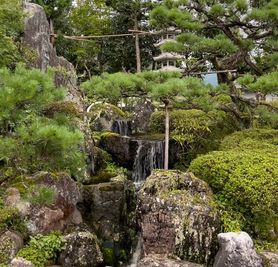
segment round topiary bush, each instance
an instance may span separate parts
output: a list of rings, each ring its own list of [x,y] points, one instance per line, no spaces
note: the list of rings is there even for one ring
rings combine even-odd
[[[256,149],[249,150],[245,149],[237,149],[226,151],[215,151],[193,160],[189,168],[194,174],[207,182],[211,187],[216,195],[219,204],[223,211],[224,226],[226,223],[226,230],[233,230],[231,224],[238,226],[247,231],[260,237],[268,237],[278,219],[278,153],[276,149],[271,151],[268,147],[268,151]]]

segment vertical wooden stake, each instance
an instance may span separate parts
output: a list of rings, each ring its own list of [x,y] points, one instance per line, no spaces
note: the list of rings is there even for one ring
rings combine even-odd
[[[136,58],[137,72],[141,72],[141,59],[140,50],[139,37],[139,33],[135,31],[138,31],[138,25],[137,14],[135,14],[134,24],[135,36],[135,44],[136,54]]]
[[[164,169],[167,170],[168,170],[169,160],[169,102],[167,101],[164,102],[165,106],[165,144],[164,161]]]

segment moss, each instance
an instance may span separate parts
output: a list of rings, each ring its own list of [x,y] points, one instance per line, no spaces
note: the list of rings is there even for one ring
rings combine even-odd
[[[2,238],[1,242],[2,241],[0,245],[0,267],[1,265],[2,264],[8,264],[9,259],[10,255],[10,252],[12,248],[12,241],[8,238],[7,238],[3,240]]]
[[[100,191],[120,191],[124,189],[124,185],[122,183],[116,182],[109,182],[111,183],[107,183],[99,184],[99,187],[98,187]]]
[[[148,133],[150,134],[146,134],[140,135],[142,134],[134,135],[132,136],[136,138],[137,139],[147,140],[154,141],[163,141],[165,139],[165,135],[162,133]]]
[[[113,249],[111,248],[102,248],[103,258],[104,256],[104,261],[106,265],[115,266],[116,260],[115,254]]]
[[[100,139],[107,138],[119,137],[120,135],[116,133],[107,131],[105,132],[104,132],[100,135]]]
[[[62,113],[75,117],[81,117],[81,115],[76,104],[74,102],[70,101],[59,101],[61,102],[56,102],[52,103],[45,108],[43,112],[45,113],[43,114],[49,117],[53,117],[55,113]]]
[[[111,178],[115,176],[114,174],[109,172],[103,171],[99,172],[96,176],[92,176],[90,179],[90,181],[92,184],[96,184],[109,182]]]
[[[123,111],[123,110],[116,106],[108,103],[103,103],[105,104],[96,104],[92,106],[90,114],[93,118],[95,115],[95,113],[100,112],[105,114],[105,113],[109,112],[113,112],[113,113],[118,115],[119,117],[124,118],[129,117],[129,114]]]

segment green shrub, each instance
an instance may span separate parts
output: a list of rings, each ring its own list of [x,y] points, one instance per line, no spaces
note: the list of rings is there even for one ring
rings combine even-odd
[[[23,248],[18,252],[17,256],[25,258],[27,260],[31,261],[34,265],[36,267],[44,267],[47,261],[54,259],[57,257],[57,253],[61,251],[63,247],[64,242],[62,237],[60,233],[56,232],[53,232],[49,234],[44,236],[40,234],[34,237],[31,237],[31,239],[29,242],[28,246]]]
[[[278,145],[278,130],[273,129],[269,129],[251,128],[252,129],[248,129],[241,131],[235,132],[230,135],[226,136],[221,143],[221,147],[220,145],[221,150],[233,149],[234,148],[240,146],[241,143],[246,141],[247,140],[253,140],[257,141],[258,147],[259,148],[261,142],[266,142],[274,145]]]
[[[238,225],[242,225],[242,229],[246,230],[261,237],[267,237],[270,230],[273,230],[274,226],[278,219],[278,214],[277,203],[278,197],[277,193],[278,183],[278,162],[277,149],[271,152],[267,151],[255,149],[251,150],[245,150],[236,149],[227,151],[216,151],[200,157],[192,161],[189,170],[193,172],[196,176],[206,181],[212,188],[217,197],[220,207],[225,210],[238,213],[237,217]]]

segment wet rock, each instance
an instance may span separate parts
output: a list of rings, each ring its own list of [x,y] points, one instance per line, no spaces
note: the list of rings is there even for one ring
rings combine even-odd
[[[25,259],[20,257],[17,257],[13,259],[9,266],[10,267],[35,267],[31,262]]]
[[[184,173],[177,171],[168,171],[156,170],[147,179],[140,190],[138,196],[138,204],[137,208],[140,227],[144,244],[144,254],[173,254],[184,260],[211,265],[217,249],[216,237],[220,230],[220,222],[219,215],[213,204],[213,197],[212,192],[207,184],[190,173]]]
[[[19,250],[23,247],[23,240],[22,236],[17,233],[9,231],[3,232],[5,233],[0,234],[0,265],[3,264],[10,262],[15,256]]]
[[[181,267],[201,267],[204,266],[199,264],[188,262],[182,261],[180,260],[170,259],[164,256],[164,257],[160,255],[148,255],[148,256],[140,260],[137,266],[138,267]]]
[[[89,232],[75,232],[65,236],[65,248],[62,252],[60,256],[60,261],[62,266],[67,267],[95,267],[99,266],[103,261],[103,257],[99,247],[97,239],[95,235]]]
[[[84,197],[82,214],[85,222],[92,227],[93,230],[101,241],[103,248],[107,249],[112,256],[117,258],[124,250],[127,255],[131,248],[135,225],[134,212],[136,204],[135,203],[135,197],[133,183],[120,176],[111,179],[111,182],[84,186],[83,199]]]
[[[137,147],[138,149],[138,144],[136,140],[133,140],[129,138],[121,136],[117,134],[112,133],[106,135],[101,138],[100,142],[100,146],[109,153],[111,154],[113,161],[114,161],[121,166],[122,166],[131,170],[133,166],[136,155]]]
[[[278,252],[274,252],[264,251],[265,252],[260,252],[260,256],[262,257],[263,262],[263,266],[268,267],[277,267],[278,265]]]
[[[75,181],[71,179],[69,175],[65,173],[56,173],[40,172],[32,176],[24,178],[20,183],[14,184],[19,187],[9,188],[8,187],[5,201],[6,207],[16,207],[20,213],[26,220],[27,227],[31,234],[36,234],[40,233],[45,234],[53,230],[63,230],[67,225],[74,224],[78,224],[82,223],[82,218],[76,204],[81,201],[81,193]],[[19,192],[18,188],[22,188],[23,187],[27,194],[30,194],[28,189],[35,188],[31,190],[38,190],[42,187],[52,188],[54,194],[53,204],[41,203],[32,203],[32,199],[28,197],[23,199]]]
[[[262,267],[262,260],[256,252],[254,248],[253,242],[250,236],[245,232],[231,232],[227,233],[222,233],[218,235],[218,239],[220,248],[216,256],[215,261],[213,266],[216,267]]]

